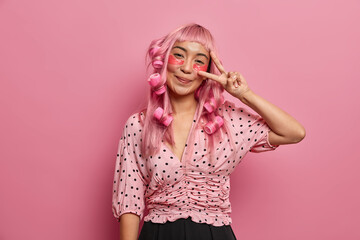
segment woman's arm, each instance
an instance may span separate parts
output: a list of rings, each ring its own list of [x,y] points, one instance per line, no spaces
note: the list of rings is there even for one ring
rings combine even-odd
[[[299,142],[304,138],[306,134],[305,129],[299,122],[290,115],[278,107],[266,100],[249,89],[249,90],[242,94],[239,100],[250,107],[260,115],[266,122],[272,131],[269,132],[269,141],[271,145],[293,144]]]
[[[140,218],[138,215],[130,213],[124,213],[120,218],[119,230],[120,232],[120,240],[137,240],[138,238],[138,234],[139,228]]]
[[[198,74],[221,84],[226,91],[247,105],[259,114],[266,122],[271,129],[269,136],[269,143],[273,145],[290,144],[300,142],[305,136],[305,128],[291,116],[273,104],[253,92],[249,87],[244,77],[238,72],[227,72],[222,65],[219,59],[218,59],[212,50],[210,54],[221,75],[214,74],[203,71],[199,71]]]

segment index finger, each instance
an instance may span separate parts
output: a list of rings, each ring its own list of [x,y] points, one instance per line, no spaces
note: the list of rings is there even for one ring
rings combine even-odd
[[[219,76],[218,76],[214,74],[203,71],[199,71],[198,74],[205,77],[209,79],[216,80],[214,81],[220,82],[220,80]]]
[[[220,62],[220,61],[217,57],[213,51],[210,51],[210,54],[215,64],[221,73],[223,73],[227,75],[227,73],[224,68]]]

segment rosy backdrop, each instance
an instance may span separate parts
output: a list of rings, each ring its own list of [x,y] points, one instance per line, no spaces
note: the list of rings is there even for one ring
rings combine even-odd
[[[131,1],[124,2],[104,0],[28,1],[4,1],[0,1],[0,105],[1,109],[0,140],[0,239],[53,239],[118,239],[118,224],[111,212],[112,182],[117,145],[125,119],[143,103],[142,97],[147,91],[144,57],[146,48],[152,39],[159,37],[183,23],[196,22],[208,28],[214,34],[225,68],[229,71],[239,71],[244,75],[253,91],[285,110],[301,122],[307,130],[307,137],[300,144],[281,146],[275,151],[260,154],[249,153],[232,176],[231,192],[233,227],[238,240],[295,240],[312,239],[317,240],[360,239],[359,147],[358,142],[360,55],[359,1],[226,1],[222,3],[205,1]]]

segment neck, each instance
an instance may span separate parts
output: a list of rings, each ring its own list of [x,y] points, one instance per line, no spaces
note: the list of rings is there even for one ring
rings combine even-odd
[[[190,94],[185,96],[175,96],[171,94],[169,94],[169,96],[171,103],[173,111],[173,115],[177,116],[188,115],[190,115],[189,114],[193,116],[195,113],[197,105],[198,104],[195,98],[194,99],[194,94]]]

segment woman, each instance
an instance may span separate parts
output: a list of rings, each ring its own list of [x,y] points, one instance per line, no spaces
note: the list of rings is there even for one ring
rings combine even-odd
[[[113,213],[120,223],[120,240],[137,239],[140,220],[144,217],[144,222],[139,239],[197,239],[236,239],[231,227],[231,207],[229,199],[230,185],[230,175],[248,151],[255,152],[274,150],[280,145],[300,142],[305,136],[305,128],[287,113],[256,94],[250,89],[244,77],[238,72],[227,72],[218,57],[213,38],[207,29],[197,24],[188,24],[151,43],[147,54],[153,67],[153,72],[148,79],[151,91],[146,109],[130,116],[125,125],[119,145],[114,178],[113,201]],[[256,111],[259,115],[253,114],[229,101],[224,101],[222,95],[224,90]],[[145,202],[149,213],[144,216]]]

